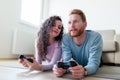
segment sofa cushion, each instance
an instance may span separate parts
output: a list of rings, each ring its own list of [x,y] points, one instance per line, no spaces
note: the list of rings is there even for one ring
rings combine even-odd
[[[107,52],[116,51],[116,42],[113,40],[104,40],[103,43],[103,52]]]
[[[97,32],[99,32],[102,36],[103,40],[114,40],[115,32],[115,30],[97,30]]]
[[[103,52],[102,57],[102,63],[115,63],[115,58],[114,60],[115,56],[115,53],[113,52],[108,52],[110,53],[106,53],[104,54]]]

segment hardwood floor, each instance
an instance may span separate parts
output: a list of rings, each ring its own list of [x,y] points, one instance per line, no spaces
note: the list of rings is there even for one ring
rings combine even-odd
[[[0,80],[75,80],[77,79],[73,79],[70,74],[68,74],[63,77],[59,78],[52,74],[54,73],[51,71],[44,72],[38,71],[30,71],[26,68],[25,68],[20,64],[19,64],[17,60],[0,60]],[[86,77],[83,79],[80,80],[113,80],[111,79],[99,78],[89,76],[87,77]]]

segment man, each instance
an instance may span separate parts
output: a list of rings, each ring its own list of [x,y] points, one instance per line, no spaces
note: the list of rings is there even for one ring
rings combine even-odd
[[[63,37],[62,44],[62,50],[63,60],[65,61],[69,61],[72,57],[78,64],[78,65],[73,67],[69,67],[69,69],[68,69],[71,73],[73,78],[80,78],[84,76],[85,75],[90,75],[95,73],[99,67],[101,57],[102,53],[102,49],[103,43],[102,38],[100,34],[94,31],[90,30],[86,30],[87,23],[85,15],[81,10],[77,9],[73,9],[70,14],[70,18],[68,23],[69,25],[69,33],[64,35]],[[55,65],[54,64],[53,70],[55,75],[61,77],[59,76],[63,76],[66,71],[65,69],[61,68],[59,68]]]

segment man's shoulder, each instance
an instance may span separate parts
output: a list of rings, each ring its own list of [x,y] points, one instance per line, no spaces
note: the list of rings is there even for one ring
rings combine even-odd
[[[70,42],[72,41],[72,38],[69,33],[67,33],[63,35],[62,41],[65,42],[63,41],[67,42],[65,41]]]
[[[97,32],[92,30],[88,30],[86,31],[87,33],[87,38],[89,41],[93,41],[97,40],[102,41],[102,35],[101,37],[100,33]]]
[[[62,36],[70,36],[70,34],[68,33],[66,33]]]
[[[94,34],[95,33],[99,33],[93,30],[86,30],[86,32]]]
[[[87,34],[91,36],[100,36],[101,37],[100,33],[97,32],[93,30],[86,30]]]

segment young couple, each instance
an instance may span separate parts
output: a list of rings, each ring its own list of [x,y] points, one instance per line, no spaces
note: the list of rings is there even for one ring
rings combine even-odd
[[[39,71],[53,70],[53,72],[56,76],[60,77],[64,75],[67,69],[59,68],[56,65],[57,61],[60,61],[61,57],[64,61],[69,61],[72,57],[78,64],[78,65],[73,67],[69,67],[69,72],[71,72],[73,78],[80,78],[84,76],[85,75],[90,75],[95,73],[99,67],[101,57],[102,53],[102,48],[103,44],[101,35],[98,33],[94,31],[90,30],[86,30],[87,23],[85,15],[80,9],[73,9],[70,13],[70,17],[68,22],[69,26],[69,33],[63,35],[63,26],[61,18],[58,16],[52,16],[45,21],[42,25],[40,30],[38,33],[38,37],[36,40],[35,46],[36,56],[36,60],[32,58],[33,59],[33,63],[29,63],[31,62],[25,60],[19,59],[19,62],[23,64],[23,66],[27,67],[31,70],[41,70]],[[42,65],[42,60],[44,60],[48,61],[48,64],[44,65],[43,63]]]

